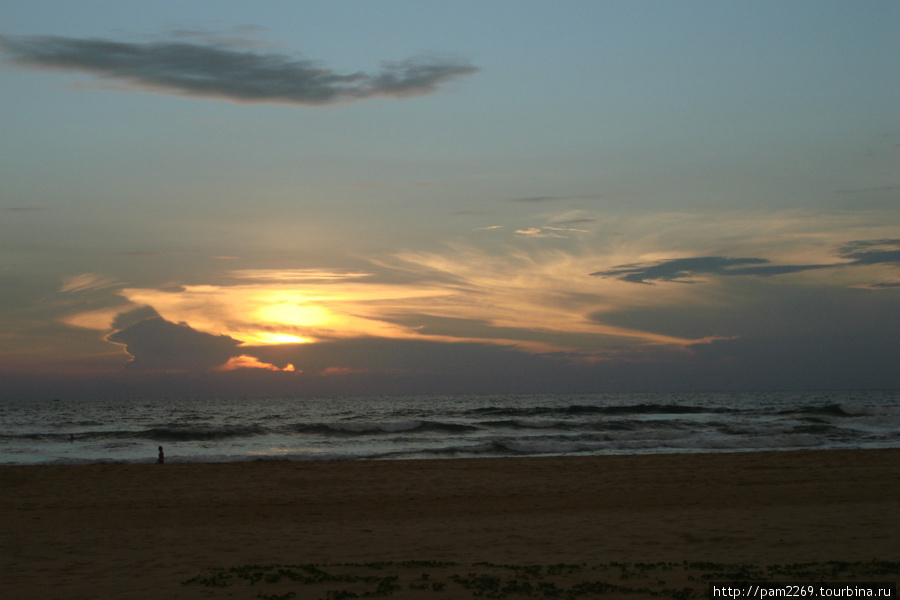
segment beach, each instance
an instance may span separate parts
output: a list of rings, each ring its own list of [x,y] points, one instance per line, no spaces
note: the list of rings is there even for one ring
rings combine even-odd
[[[900,560],[900,449],[657,454],[647,455],[409,460],[0,466],[0,552],[4,597],[30,599],[188,598],[326,597],[349,572],[397,576],[395,588],[376,590],[392,597],[466,598],[474,591],[458,573],[508,573],[537,586],[538,580],[513,566],[542,565],[547,578],[553,565],[572,565],[568,575],[555,568],[561,586],[583,581],[630,579],[620,564],[645,565],[643,577],[654,585],[701,588],[697,574],[735,565],[764,566],[831,562],[882,565],[874,572],[835,571],[838,580],[855,575],[862,581],[896,581],[889,564]],[[314,564],[333,579],[315,584],[285,574],[312,573]],[[256,567],[260,576],[242,578],[239,567]],[[353,583],[348,575],[345,585],[373,585],[374,577]],[[285,575],[266,579],[281,565]]]

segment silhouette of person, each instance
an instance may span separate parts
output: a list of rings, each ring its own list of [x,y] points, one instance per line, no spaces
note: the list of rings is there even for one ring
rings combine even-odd
[[[164,464],[164,456],[163,447],[159,445],[159,450],[158,459],[156,464]]]

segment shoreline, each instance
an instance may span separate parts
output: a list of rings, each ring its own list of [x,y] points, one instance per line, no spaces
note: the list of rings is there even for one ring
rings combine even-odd
[[[180,584],[207,569],[252,565],[342,564],[393,561],[441,561],[464,564],[582,564],[692,562],[769,565],[778,563],[900,561],[900,449],[813,450],[544,457],[206,463],[50,465],[0,465],[0,519],[3,580],[15,598],[210,598],[208,588]]]
[[[630,457],[762,454],[799,453],[806,452],[900,451],[900,446],[851,446],[763,448],[753,449],[744,448],[715,450],[703,449],[699,450],[669,449],[665,451],[622,451],[592,454],[571,454],[567,453],[539,454],[451,456],[441,457],[356,457],[292,458],[279,455],[247,456],[237,459],[208,460],[205,456],[199,455],[188,457],[174,453],[170,454],[171,444],[166,447],[165,464],[194,465],[266,464],[271,463],[304,464],[370,462],[433,462],[495,460],[568,459],[597,459]],[[150,455],[156,452],[157,442],[148,443],[147,457],[140,460],[121,460],[103,459],[92,461],[85,459],[61,459],[30,463],[0,462],[0,469],[24,467],[34,468],[47,467],[135,466],[157,464],[157,457]]]

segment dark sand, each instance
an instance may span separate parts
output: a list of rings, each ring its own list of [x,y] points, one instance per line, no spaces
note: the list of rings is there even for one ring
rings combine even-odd
[[[320,564],[328,574],[400,575],[393,598],[470,598],[473,593],[451,575],[475,573],[539,583],[508,565],[547,565],[562,563],[581,565],[557,585],[602,580],[637,588],[642,580],[657,588],[686,586],[706,590],[700,575],[727,571],[722,564],[780,565],[834,561],[879,565],[877,570],[847,564],[831,578],[888,581],[900,579],[888,562],[900,561],[900,449],[590,457],[397,461],[0,467],[0,597],[13,599],[232,598],[323,598],[346,583],[278,580],[253,584],[237,575],[205,569],[257,565],[260,577],[273,573],[272,565],[297,565],[287,571],[309,575],[299,565]],[[654,563],[640,577],[609,563]],[[354,592],[374,591],[372,579]],[[799,580],[797,568],[781,580]],[[447,561],[448,565],[402,561]],[[620,597],[645,597],[625,590]],[[200,575],[201,579],[185,586],[182,582]],[[336,567],[340,563],[360,563],[353,567]],[[385,560],[396,564],[377,568]]]

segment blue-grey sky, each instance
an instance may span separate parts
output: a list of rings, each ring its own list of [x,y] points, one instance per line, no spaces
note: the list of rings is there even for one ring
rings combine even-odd
[[[320,393],[878,387],[900,386],[900,209],[900,5],[893,2],[511,2],[247,2],[0,1],[0,379],[0,393],[17,396]]]

